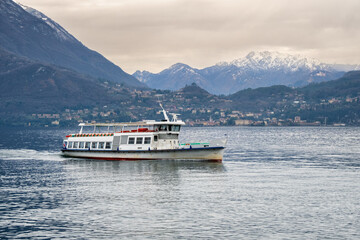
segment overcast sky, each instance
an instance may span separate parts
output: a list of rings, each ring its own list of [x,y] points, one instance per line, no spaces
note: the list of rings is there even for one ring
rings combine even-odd
[[[153,72],[158,72],[176,63],[181,62],[197,68],[207,67],[221,61],[230,61],[245,56],[248,52],[267,50],[313,57],[327,63],[337,63],[360,64],[360,0],[220,0],[35,0],[14,0],[23,4],[37,9],[60,24],[86,46],[102,54],[130,74],[137,70],[147,70]]]

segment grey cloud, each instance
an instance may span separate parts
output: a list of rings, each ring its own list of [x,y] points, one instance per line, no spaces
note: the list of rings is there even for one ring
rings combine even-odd
[[[360,21],[360,1],[356,0],[306,0],[300,1],[278,0],[226,0],[222,1],[208,0],[102,0],[83,0],[79,1],[67,0],[19,0],[24,4],[38,9],[61,24],[87,46],[101,53],[130,73],[138,69],[144,69],[156,72],[177,62],[183,62],[196,67],[204,67],[225,60],[232,60],[242,56],[251,50],[280,50],[299,53],[328,62],[359,63]]]

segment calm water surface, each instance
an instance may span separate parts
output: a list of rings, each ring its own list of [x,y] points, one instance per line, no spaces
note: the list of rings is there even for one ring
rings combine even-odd
[[[184,141],[204,140],[227,135],[228,141],[223,163],[172,161],[124,161],[120,162],[64,159],[59,155],[63,137],[69,130],[2,130],[0,134],[0,239],[26,238],[47,239],[51,238],[102,239],[269,239],[360,239],[360,128],[337,128],[317,127],[311,128],[251,127],[218,127],[214,128],[184,128],[181,137]]]

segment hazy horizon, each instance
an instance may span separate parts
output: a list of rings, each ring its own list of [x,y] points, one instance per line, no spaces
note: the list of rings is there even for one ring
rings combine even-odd
[[[202,68],[224,61],[230,61],[245,56],[252,51],[275,51],[283,53],[294,54],[315,58],[322,62],[342,64],[360,64],[360,46],[360,29],[358,25],[360,21],[360,1],[354,0],[341,1],[333,0],[304,1],[298,2],[283,0],[265,1],[261,0],[249,1],[226,0],[221,2],[210,0],[199,0],[195,1],[185,0],[155,0],[151,1],[139,0],[92,0],[82,1],[62,0],[16,0],[22,4],[37,9],[58,23],[85,45],[91,49],[97,51],[129,73],[133,73],[137,70],[147,70],[156,73],[178,62],[184,63],[197,68]]]

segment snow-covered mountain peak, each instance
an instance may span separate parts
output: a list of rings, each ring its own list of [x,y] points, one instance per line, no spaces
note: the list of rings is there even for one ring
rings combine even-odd
[[[183,63],[175,63],[177,64],[173,64],[169,69],[170,69],[174,70],[191,68],[190,66]]]
[[[188,72],[195,73],[195,69],[191,67],[188,65],[181,63],[177,63],[173,65],[168,69],[166,69],[174,74],[177,72],[181,72],[180,71],[184,72]]]
[[[303,86],[313,82],[318,82],[330,80],[340,77],[343,73],[335,70],[330,65],[321,63],[316,59],[276,52],[265,51],[263,52],[251,52],[243,57],[230,62],[221,62],[209,67],[201,69],[192,68],[186,64],[180,63],[175,64],[157,74],[147,74],[143,72],[137,72],[133,75],[141,81],[156,89],[165,89],[174,90],[182,88],[187,84],[196,83],[201,87],[212,93],[219,94],[230,94],[242,89],[262,87],[276,85],[282,85],[296,87]]]
[[[30,7],[24,5],[20,3],[16,3],[20,6],[27,12],[34,16],[43,21],[48,25],[54,30],[56,31],[56,34],[59,39],[65,41],[77,41],[74,37],[58,24],[44,14],[37,10]]]
[[[323,70],[329,70],[330,66],[321,63],[317,60],[312,58],[308,58],[298,55],[292,55],[284,53],[266,51],[260,52],[255,52],[253,51],[246,55],[245,57],[237,59],[228,63],[228,65],[233,65],[240,68],[250,68],[256,70],[286,69],[288,71],[296,71],[301,69],[306,70],[312,71]]]

